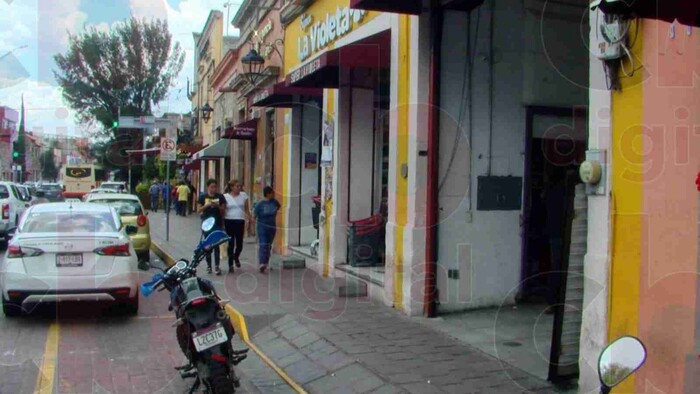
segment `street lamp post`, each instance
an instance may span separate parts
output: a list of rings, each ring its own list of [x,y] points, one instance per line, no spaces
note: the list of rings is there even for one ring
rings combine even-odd
[[[200,110],[202,114],[202,119],[206,124],[210,120],[212,112],[214,111],[212,107],[207,102]]]
[[[29,46],[25,45],[21,45],[9,51],[1,56],[0,57],[0,61],[14,52],[18,50],[27,48]]]
[[[265,60],[258,52],[254,46],[245,57],[241,58],[241,61],[246,69],[244,76],[248,82],[251,86],[255,87],[260,80],[264,75],[262,74],[262,70]]]

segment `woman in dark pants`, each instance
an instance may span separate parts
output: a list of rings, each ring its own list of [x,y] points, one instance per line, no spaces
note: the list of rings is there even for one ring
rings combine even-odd
[[[229,189],[225,196],[226,201],[225,224],[226,231],[231,239],[228,244],[228,258],[229,272],[234,272],[234,262],[236,267],[241,267],[239,258],[242,251],[245,227],[250,218],[249,211],[249,203],[247,194],[241,190],[242,186],[238,180],[233,180],[229,182]]]
[[[198,211],[201,215],[202,222],[203,221],[209,218],[214,218],[215,222],[214,229],[221,229],[223,226],[223,214],[226,209],[226,201],[223,195],[218,192],[218,184],[216,180],[211,179],[207,181],[207,193],[200,196],[198,203],[199,203],[199,207]],[[218,247],[213,250],[216,275],[221,275],[220,264],[220,252]],[[206,258],[207,266],[207,272],[212,274],[211,254],[207,254]]]

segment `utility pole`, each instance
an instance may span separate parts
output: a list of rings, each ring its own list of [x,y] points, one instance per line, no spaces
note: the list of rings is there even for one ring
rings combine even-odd
[[[225,36],[228,36],[228,33],[229,25],[231,25],[230,14],[230,9],[232,5],[234,5],[235,4],[229,1],[228,1],[223,5],[227,10],[226,21],[225,26],[226,24]]]

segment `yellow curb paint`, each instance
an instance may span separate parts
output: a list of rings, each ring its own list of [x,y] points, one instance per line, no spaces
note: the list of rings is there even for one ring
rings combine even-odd
[[[44,353],[43,360],[38,372],[34,392],[36,394],[52,394],[53,392],[54,382],[56,370],[59,335],[59,328],[58,323],[54,322],[49,326],[48,330]]]
[[[306,394],[307,392],[278,366],[270,359],[250,340],[244,316],[230,305],[226,305],[226,310],[233,323],[235,329],[242,340],[269,366],[295,391],[300,394]]]
[[[254,343],[250,341],[249,335],[245,318],[240,312],[230,305],[226,305],[225,309],[230,318],[235,329],[240,338],[269,366],[296,392],[300,394],[307,394],[303,387],[295,381],[261,351]],[[166,252],[158,245],[153,241],[150,248],[164,261],[169,265],[174,264],[175,259]]]
[[[243,341],[248,342],[249,338],[247,327],[244,316],[238,311],[230,305],[226,305],[226,310],[228,314],[231,319],[235,329],[238,334]]]
[[[165,252],[163,248],[158,245],[157,243],[152,241],[151,244],[151,249],[159,258],[165,262],[167,266],[171,266],[174,265],[176,260],[171,256]]]

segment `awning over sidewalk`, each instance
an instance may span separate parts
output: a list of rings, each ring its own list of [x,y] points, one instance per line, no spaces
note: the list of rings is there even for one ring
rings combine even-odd
[[[201,160],[188,160],[183,167],[184,171],[191,171],[200,170],[201,166]]]
[[[241,123],[232,127],[226,128],[222,137],[224,139],[248,140],[252,140],[256,138],[257,134],[257,126],[258,122],[257,119],[253,119]]]
[[[591,3],[591,8],[599,7],[602,12],[608,14],[619,14],[626,15],[630,14],[642,18],[656,19],[671,22],[677,20],[684,25],[700,27],[700,1],[694,0],[618,0],[614,1],[610,0],[596,0]]]
[[[422,0],[350,0],[350,8],[394,13],[405,14],[420,15],[422,12]]]
[[[269,107],[290,108],[299,103],[299,99],[302,97],[323,97],[323,89],[319,88],[306,88],[302,87],[288,86],[286,82],[280,82],[264,89],[257,94],[252,99],[252,106],[261,107]]]
[[[193,160],[197,161],[202,160],[216,160],[229,157],[230,153],[230,142],[226,139],[221,139],[215,143],[201,150],[193,155]]]
[[[338,88],[340,84],[340,69],[360,68],[365,69],[380,69],[389,68],[391,63],[391,31],[385,31],[358,42],[327,51],[292,71],[286,78],[287,85],[298,87]]]

